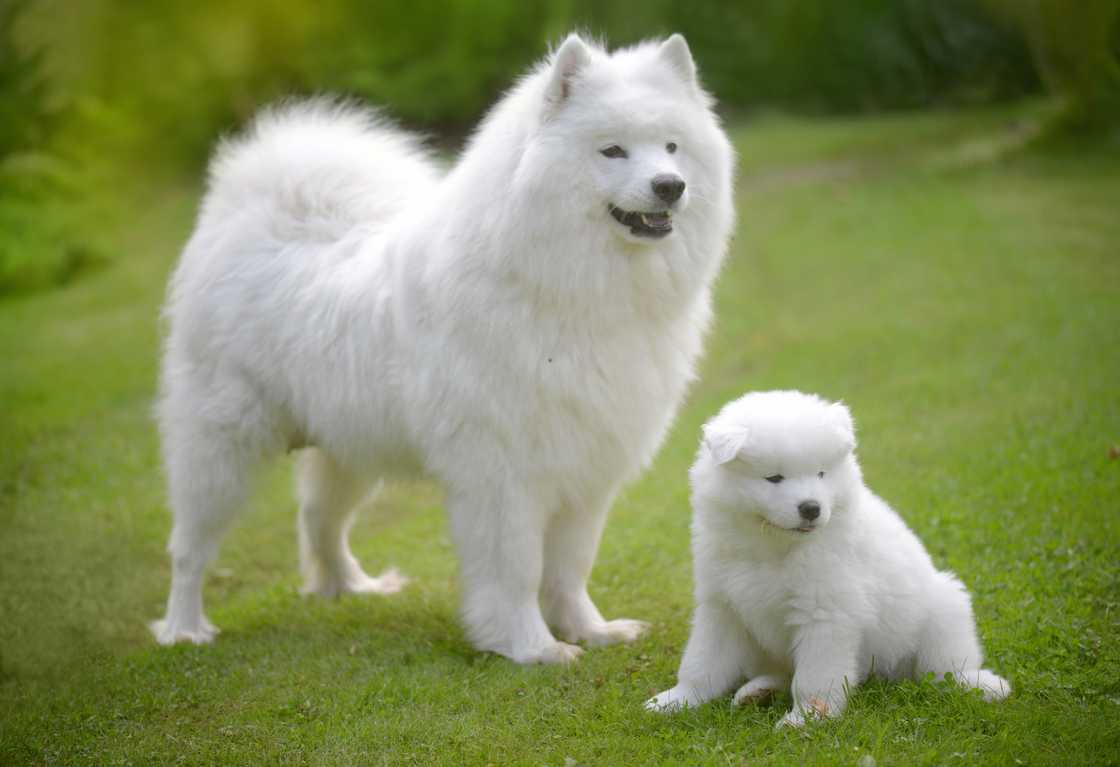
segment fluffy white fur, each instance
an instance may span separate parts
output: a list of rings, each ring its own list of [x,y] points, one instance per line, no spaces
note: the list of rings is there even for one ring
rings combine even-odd
[[[696,78],[688,46],[680,36],[610,53],[574,35],[494,107],[455,166],[443,176],[414,141],[360,111],[322,104],[294,105],[263,115],[245,136],[224,145],[213,162],[208,195],[171,285],[159,415],[174,521],[169,546],[174,571],[166,616],[151,626],[159,643],[211,641],[216,631],[202,613],[202,576],[245,493],[247,478],[262,459],[298,447],[301,558],[308,593],[391,592],[403,585],[399,574],[368,577],[348,549],[347,530],[353,507],[381,477],[422,473],[444,484],[451,533],[461,559],[462,617],[473,645],[525,663],[571,661],[581,641],[592,645],[631,640],[645,628],[638,620],[604,620],[585,589],[608,508],[619,488],[650,462],[689,383],[709,316],[709,295],[733,222],[731,149]],[[654,239],[611,217],[610,208],[672,216],[672,234]],[[656,196],[651,179],[680,178],[686,191],[670,204]],[[611,145],[625,148],[625,158],[602,155]]]
[[[677,685],[647,702],[648,709],[668,710],[697,705],[731,691],[745,678],[734,697],[735,704],[754,702],[777,690],[792,689],[793,707],[779,724],[799,726],[810,716],[839,716],[845,708],[848,692],[872,673],[890,679],[949,674],[962,685],[980,689],[988,701],[1008,696],[1009,683],[984,668],[968,593],[956,576],[936,569],[921,543],[894,511],[864,485],[854,453],[854,426],[846,406],[794,391],[750,393],[728,404],[704,427],[701,448],[691,472],[696,606],[691,634],[680,665]]]

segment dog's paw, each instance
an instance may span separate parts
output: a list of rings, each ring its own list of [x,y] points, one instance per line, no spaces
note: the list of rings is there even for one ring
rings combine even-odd
[[[759,703],[770,697],[773,692],[783,689],[786,685],[785,680],[772,676],[759,676],[752,679],[745,684],[734,694],[733,701],[734,706],[741,706]]]
[[[605,621],[591,629],[581,632],[578,639],[586,641],[589,646],[603,646],[621,643],[631,643],[648,630],[650,624],[644,621],[629,619],[615,619],[617,620]]]
[[[409,583],[410,579],[402,574],[395,568],[390,568],[376,577],[371,577],[362,572],[356,577],[348,578],[343,585],[343,592],[357,594],[371,594],[388,595],[400,592]]]
[[[343,594],[366,594],[389,595],[399,592],[408,584],[410,579],[402,574],[395,568],[390,568],[376,577],[371,577],[359,568],[354,571],[338,577],[324,577],[315,579],[307,583],[300,591],[305,595],[314,595],[333,599]]]
[[[193,626],[187,626],[168,618],[159,619],[150,623],[148,627],[159,645],[168,646],[178,643],[187,642],[197,645],[208,644],[212,642],[220,630],[204,617]]]
[[[550,665],[565,665],[576,661],[584,651],[580,646],[557,641],[542,647],[521,653],[516,653],[511,657],[515,662],[525,665],[543,664]]]
[[[644,703],[645,710],[661,713],[673,713],[697,705],[700,701],[694,693],[678,685],[660,693]]]
[[[960,683],[966,687],[979,689],[985,701],[992,702],[1003,700],[1011,694],[1011,687],[1008,681],[986,669],[980,669],[971,671],[959,672],[955,675]]]

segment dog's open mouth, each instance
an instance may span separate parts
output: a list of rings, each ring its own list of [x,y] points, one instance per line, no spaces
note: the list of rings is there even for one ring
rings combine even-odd
[[[640,237],[657,238],[664,237],[673,231],[671,214],[667,211],[649,212],[625,211],[613,205],[608,205],[609,213],[618,221],[631,229],[630,233]]]
[[[806,525],[795,527],[789,527],[789,528],[778,525],[765,518],[760,516],[760,518],[764,524],[775,529],[787,532],[795,532],[805,534],[810,533],[815,531],[816,527],[815,525]]]

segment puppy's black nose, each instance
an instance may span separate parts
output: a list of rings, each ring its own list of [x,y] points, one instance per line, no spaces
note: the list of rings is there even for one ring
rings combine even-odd
[[[810,521],[817,519],[820,514],[820,505],[815,501],[810,500],[801,502],[798,506],[799,515],[805,520]]]
[[[660,174],[652,178],[651,184],[654,194],[662,200],[668,203],[672,203],[678,200],[682,195],[686,186],[684,180],[673,174]]]

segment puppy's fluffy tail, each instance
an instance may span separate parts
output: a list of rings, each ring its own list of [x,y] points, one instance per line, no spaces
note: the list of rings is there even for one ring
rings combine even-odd
[[[323,99],[279,105],[263,112],[243,135],[224,141],[214,157],[209,170],[209,192],[201,215],[221,219],[247,214],[272,221],[271,233],[279,241],[327,241],[336,239],[359,224],[378,230],[436,183],[440,173],[417,139],[395,129],[373,112],[342,103]]]

